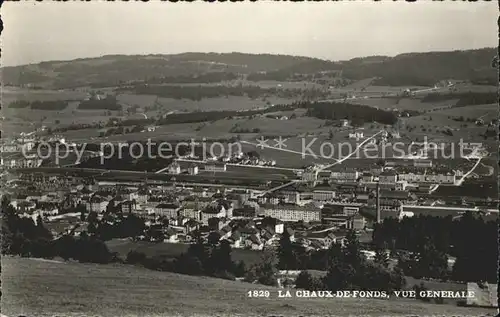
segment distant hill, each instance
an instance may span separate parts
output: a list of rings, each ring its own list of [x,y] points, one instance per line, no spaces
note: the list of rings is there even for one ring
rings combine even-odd
[[[493,48],[487,48],[475,50],[444,52],[414,53],[398,55],[392,58],[380,58],[379,62],[368,62],[362,59],[354,59],[342,64],[343,68],[343,76],[352,79],[360,80],[365,78],[378,77],[378,80],[374,83],[379,85],[400,86],[430,86],[441,80],[451,79],[458,80],[467,80],[479,84],[483,84],[498,85],[498,80],[497,69],[492,67],[492,61],[497,54],[497,50]]]
[[[108,55],[96,58],[87,58],[68,61],[53,61],[36,64],[2,68],[3,83],[8,85],[41,87],[61,89],[87,86],[100,87],[118,86],[132,82],[148,82],[179,83],[183,81],[190,83],[220,82],[246,76],[248,80],[258,81],[263,80],[312,80],[317,75],[335,77],[341,76],[354,81],[369,78],[378,78],[374,84],[396,86],[430,86],[441,80],[453,79],[458,80],[467,80],[480,84],[497,85],[497,71],[492,66],[492,60],[498,54],[494,47],[476,50],[401,54],[394,57],[376,56],[352,59],[348,61],[335,62],[314,58],[285,55],[235,53],[186,53],[170,55]],[[214,75],[214,73],[229,73],[232,75]]]
[[[179,76],[192,76],[212,72],[228,72],[245,74],[254,72],[273,71],[293,66],[304,62],[316,60],[312,58],[282,55],[233,53],[184,53],[173,55],[108,55],[97,58],[87,58],[68,61],[53,61],[27,65],[2,68],[3,83],[17,86],[21,85],[40,86],[54,88],[72,88],[104,83],[118,85],[132,81],[138,81],[156,78]]]

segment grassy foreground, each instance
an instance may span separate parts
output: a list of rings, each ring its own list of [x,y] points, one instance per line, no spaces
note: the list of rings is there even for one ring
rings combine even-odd
[[[72,263],[22,258],[2,257],[2,314],[10,317],[19,315],[34,316],[266,316],[273,315],[296,316],[359,316],[416,315],[420,316],[433,315],[472,315],[476,316],[495,315],[496,309],[464,308],[449,305],[427,304],[413,300],[344,299],[334,298],[305,299],[297,298],[278,298],[276,289],[262,286],[205,277],[195,277],[155,271],[119,264],[105,265]],[[245,293],[255,289],[268,289],[272,295],[268,298],[248,298]]]

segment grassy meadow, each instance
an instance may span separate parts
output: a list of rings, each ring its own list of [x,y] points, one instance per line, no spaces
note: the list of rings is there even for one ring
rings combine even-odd
[[[267,316],[272,315],[301,316],[388,316],[468,315],[495,316],[496,309],[467,308],[450,305],[428,304],[413,300],[390,300],[350,298],[278,298],[276,288],[204,277],[187,276],[164,272],[159,272],[131,266],[116,264],[104,265],[71,263],[23,258],[2,257],[2,314],[10,317],[19,315],[48,317],[49,316]],[[251,290],[269,290],[270,298],[249,298],[246,293]]]

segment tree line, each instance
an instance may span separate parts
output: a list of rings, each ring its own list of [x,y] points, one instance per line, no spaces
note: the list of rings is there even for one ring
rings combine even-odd
[[[214,83],[227,81],[231,81],[240,78],[240,75],[230,72],[219,71],[215,72],[211,72],[199,74],[188,75],[170,76],[156,77],[152,78],[148,78],[144,83],[151,84],[169,84],[192,83]]]
[[[299,104],[299,107],[308,109],[306,115],[319,118],[319,119],[332,120],[337,120],[346,119],[350,120],[352,125],[356,126],[360,126],[367,122],[376,122],[389,125],[392,125],[396,123],[398,119],[397,115],[393,112],[386,111],[374,108],[369,106],[344,103],[340,102],[303,102]]]
[[[118,103],[116,97],[111,96],[107,96],[105,99],[101,99],[97,100],[98,99],[85,100],[81,102],[78,106],[78,109],[83,110],[103,110],[118,111],[122,110],[122,106]]]
[[[245,96],[249,98],[254,99],[272,96],[276,96],[284,98],[296,98],[301,97],[305,94],[310,98],[326,98],[329,92],[318,89],[311,89],[307,90],[301,89],[290,89],[264,88],[254,85],[244,85],[240,84],[235,86],[200,86],[158,85],[140,84],[138,85],[124,86],[117,89],[117,91],[131,91],[136,94],[153,95],[166,98],[181,99],[187,99],[199,101],[205,98],[210,98],[234,96],[243,97]]]
[[[471,105],[487,104],[496,103],[498,100],[496,92],[464,92],[462,93],[449,93],[445,94],[437,93],[431,93],[427,95],[422,98],[422,102],[438,102],[452,100],[459,100],[455,103],[454,107],[466,106]]]
[[[104,242],[84,232],[77,240],[71,235],[64,235],[58,239],[54,239],[53,235],[45,226],[41,217],[38,216],[35,223],[32,218],[18,216],[15,210],[6,197],[3,197],[1,202],[2,224],[2,243],[1,250],[2,254],[17,255],[26,257],[53,258],[58,256],[66,260],[72,259],[81,262],[108,263],[118,261],[117,255],[110,252]]]
[[[34,110],[40,110],[59,111],[64,109],[68,106],[69,102],[64,100],[42,101],[37,100],[35,101],[16,100],[16,101],[10,103],[8,107],[16,109],[21,109],[30,108]]]
[[[445,52],[413,53],[401,54],[392,58],[381,59],[379,62],[365,63],[357,59],[342,63],[343,74],[346,78],[358,80],[377,77],[373,84],[378,85],[401,86],[432,86],[436,83],[444,79],[469,80],[478,83],[493,83],[497,85],[498,77],[496,68],[491,67],[492,58],[498,54],[495,48],[487,48],[483,49],[463,51]]]
[[[326,274],[322,277],[313,277],[308,271],[304,270],[299,274],[295,282],[295,287],[310,290],[329,290],[334,291],[343,290],[386,291],[388,292],[402,289],[406,283],[403,273],[399,268],[389,268],[389,255],[385,249],[378,249],[374,261],[369,261],[362,255],[359,241],[353,230],[349,231],[346,237],[346,241],[344,245],[333,243],[328,250],[324,251],[325,257]],[[294,263],[295,255],[288,237],[285,233],[280,240],[279,257],[279,265],[281,269],[289,269],[290,265]]]

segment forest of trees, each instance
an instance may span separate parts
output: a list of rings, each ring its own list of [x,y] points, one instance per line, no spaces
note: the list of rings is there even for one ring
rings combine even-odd
[[[287,89],[267,88],[263,88],[259,86],[242,85],[232,86],[190,86],[168,85],[157,85],[139,84],[141,85],[123,86],[116,91],[131,91],[136,94],[153,95],[165,98],[182,99],[187,99],[199,101],[205,98],[211,98],[233,96],[237,96],[241,97],[246,96],[252,99],[274,96],[285,98],[292,98],[303,97],[304,94],[307,94],[307,98],[325,98],[329,95],[327,91],[319,90]]]
[[[450,100],[458,100],[454,106],[457,107],[470,105],[489,104],[498,102],[497,92],[464,92],[462,93],[447,93],[449,94],[432,93],[427,95],[422,98],[422,102],[438,102]]]
[[[84,233],[77,239],[69,235],[65,235],[55,240],[52,234],[44,225],[42,218],[38,217],[36,223],[30,218],[18,216],[15,210],[12,206],[7,198],[3,197],[1,204],[2,224],[2,246],[1,250],[2,254],[23,256],[27,257],[52,258],[59,256],[66,260],[71,259],[82,262],[105,263],[109,263],[117,260],[116,254],[111,253],[103,241]]]
[[[431,86],[444,79],[469,80],[478,83],[489,83],[495,85],[498,83],[498,76],[496,68],[492,67],[491,63],[498,51],[494,48],[487,48],[483,49],[463,51],[443,52],[415,53],[403,54],[374,63],[365,63],[361,62],[357,59],[342,63],[343,74],[346,78],[359,80],[367,78],[378,78],[373,84],[378,85],[403,86]]]
[[[169,84],[192,83],[214,83],[235,80],[241,77],[239,75],[231,72],[225,72],[222,71],[218,72],[211,72],[194,75],[167,76],[155,78],[150,78],[144,83],[151,84]]]
[[[50,101],[31,101],[17,100],[11,103],[10,103],[8,107],[11,108],[28,108],[28,107],[34,110],[40,110],[59,111],[64,109],[68,106],[69,102],[69,101],[58,100]]]
[[[364,123],[375,122],[390,125],[395,124],[398,120],[397,116],[394,112],[390,112],[378,109],[368,106],[334,102],[302,102],[299,106],[307,109],[307,115],[321,119],[332,120],[337,120],[346,119],[350,120],[352,125],[359,126],[363,125]]]
[[[328,271],[324,277],[314,277],[304,269],[295,280],[296,288],[301,288],[309,290],[328,290],[332,291],[345,290],[361,290],[390,291],[402,289],[406,283],[403,273],[399,268],[390,269],[388,266],[388,255],[386,250],[378,250],[374,261],[368,261],[361,253],[361,249],[359,241],[354,232],[350,231],[347,236],[345,245],[333,244],[326,252],[318,251],[324,253],[324,263],[321,265],[323,270]],[[289,238],[284,234],[280,240],[279,257],[279,266],[283,269],[289,269],[293,265],[296,258],[293,248],[293,244],[289,242]]]
[[[80,110],[107,110],[118,111],[122,110],[122,106],[117,102],[116,97],[111,96],[107,96],[105,99],[101,99],[99,100],[95,99],[82,101],[78,106],[79,111]]]
[[[380,247],[384,246],[392,250],[404,250],[408,253],[399,259],[399,264],[406,274],[415,277],[430,277],[463,281],[484,281],[497,282],[497,270],[498,248],[497,244],[498,222],[494,221],[485,222],[482,218],[477,218],[471,213],[467,213],[458,220],[454,220],[450,217],[442,217],[422,216],[405,218],[400,221],[396,219],[385,219],[383,223],[376,226],[373,235],[373,242]],[[448,271],[448,255],[457,258],[450,275]]]
[[[247,80],[256,82],[259,81],[300,81],[308,78],[311,79],[315,73],[333,71],[337,71],[341,69],[341,65],[330,61],[318,60],[308,60],[288,67],[273,71],[252,73],[247,76]]]

